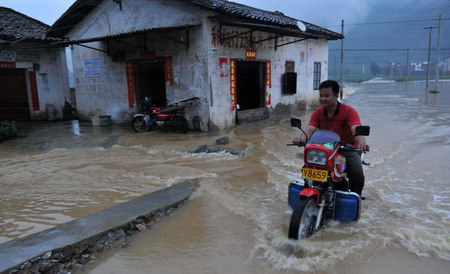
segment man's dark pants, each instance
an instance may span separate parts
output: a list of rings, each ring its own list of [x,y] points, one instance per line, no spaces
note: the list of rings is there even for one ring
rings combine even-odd
[[[365,179],[360,154],[355,151],[340,151],[339,153],[343,155],[346,159],[347,163],[346,170],[349,181],[350,186],[350,190],[357,193],[361,195],[364,185]]]

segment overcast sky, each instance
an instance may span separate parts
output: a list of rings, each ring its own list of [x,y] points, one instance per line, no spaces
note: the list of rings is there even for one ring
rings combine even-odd
[[[342,19],[356,22],[364,19],[371,7],[370,3],[384,1],[384,0],[370,1],[372,0],[276,0],[235,0],[235,2],[270,11],[278,11],[282,12],[286,15],[328,28],[333,29],[333,26],[339,25]],[[0,6],[8,7],[41,21],[47,24],[52,25],[76,0],[0,0]]]
[[[236,0],[232,1],[246,5],[270,11],[279,11],[288,16],[321,26],[337,32],[341,32],[340,25],[343,19],[346,25],[346,33],[351,30],[353,24],[362,23],[366,22],[368,14],[378,5],[378,11],[381,4],[384,8],[383,13],[384,17],[389,16],[394,20],[399,15],[391,10],[395,10],[401,13],[404,8],[413,6],[419,8],[416,10],[424,10],[432,3],[439,3],[448,11],[450,0],[345,0]],[[0,0],[0,6],[8,7],[45,23],[51,26],[76,0]],[[423,20],[421,14],[417,14],[416,17]],[[448,16],[444,12],[443,17]]]

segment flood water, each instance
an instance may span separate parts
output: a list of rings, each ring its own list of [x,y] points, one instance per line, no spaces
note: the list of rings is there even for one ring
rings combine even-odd
[[[368,83],[355,86],[357,90],[344,101],[359,110],[363,124],[371,126],[371,136],[366,138],[372,149],[365,157],[373,164],[365,168],[366,182],[361,220],[356,224],[332,223],[309,239],[294,241],[287,239],[290,212],[287,203],[287,186],[290,181],[297,179],[302,165],[302,149],[286,146],[299,131],[289,126],[289,117],[277,118],[239,126],[229,132],[216,134],[192,133],[181,135],[164,132],[134,133],[127,129],[113,133],[100,142],[90,141],[84,132],[91,129],[83,127],[61,136],[55,133],[54,140],[32,136],[39,142],[17,140],[0,144],[0,242],[24,236],[95,212],[187,179],[199,180],[199,188],[185,205],[151,229],[132,237],[127,248],[118,248],[107,252],[85,267],[85,273],[293,273],[306,272],[329,273],[448,273],[450,266],[450,183],[450,82],[441,81],[438,94],[425,93],[425,83]],[[230,136],[230,148],[241,152],[241,156],[228,153],[196,154],[190,152],[200,145],[211,144],[222,135]],[[309,111],[304,115],[296,115],[306,124],[310,115]]]

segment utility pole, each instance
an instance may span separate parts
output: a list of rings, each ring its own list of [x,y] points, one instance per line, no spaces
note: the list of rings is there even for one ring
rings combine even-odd
[[[365,77],[365,64],[363,64],[362,70],[363,76],[362,80],[364,83]]]
[[[439,15],[438,31],[437,50],[437,56],[435,72],[435,89],[437,92],[438,88],[439,76],[440,68],[439,63],[440,65],[440,49],[441,31],[441,15]]]
[[[409,80],[409,71],[410,67],[409,58],[410,49],[407,49],[407,54],[406,69],[406,82],[410,81]]]
[[[427,27],[423,29],[429,29],[429,38],[428,55],[427,63],[426,76],[426,87],[425,89],[427,93],[428,91],[429,76],[430,58],[431,43],[432,33],[432,29],[437,27]]]
[[[334,58],[334,62],[333,73],[333,79],[337,79],[336,74],[336,61],[337,57],[335,54]]]
[[[343,76],[344,58],[344,50],[343,52],[344,46],[344,38],[342,38],[341,41],[341,60],[340,77],[340,98],[342,101],[343,97]],[[344,35],[344,20],[342,20],[341,23],[341,33],[343,37]]]

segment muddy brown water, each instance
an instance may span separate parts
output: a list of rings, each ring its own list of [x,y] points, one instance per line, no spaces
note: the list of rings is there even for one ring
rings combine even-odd
[[[292,273],[307,272],[330,273],[448,273],[450,266],[450,167],[448,157],[450,150],[450,82],[441,81],[439,94],[424,93],[424,82],[406,83],[375,83],[355,85],[356,91],[345,100],[359,111],[364,124],[371,126],[371,136],[367,138],[373,150],[365,157],[373,163],[365,168],[366,178],[365,196],[361,219],[357,224],[331,223],[311,239],[292,241],[287,239],[290,211],[287,205],[287,184],[297,178],[303,161],[301,149],[285,146],[299,131],[289,126],[289,116],[242,125],[230,131],[211,134],[190,132],[186,135],[158,132],[135,134],[127,127],[94,128],[83,124],[48,124],[26,129],[28,136],[17,140],[0,143],[0,189],[2,198],[0,204],[0,242],[24,236],[95,212],[187,179],[197,179],[201,186],[186,204],[153,228],[131,238],[127,248],[108,251],[86,266],[83,272],[90,273]],[[230,148],[242,152],[241,156],[228,153],[196,154],[190,152],[200,145],[213,143],[219,136],[230,136]],[[309,120],[310,111],[298,117],[305,123]]]

